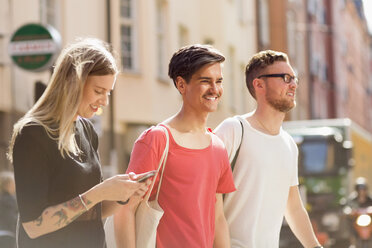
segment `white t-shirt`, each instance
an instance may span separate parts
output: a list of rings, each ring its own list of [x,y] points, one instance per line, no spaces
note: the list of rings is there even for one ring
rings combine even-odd
[[[240,150],[233,173],[234,180],[237,190],[226,195],[224,201],[224,209],[226,218],[229,225],[232,248],[242,247],[247,248],[272,248],[279,247],[279,236],[287,202],[290,187],[298,184],[297,168],[298,148],[290,135],[281,128],[279,135],[269,135],[261,132],[253,128],[247,120],[241,116],[225,119],[216,129],[215,132],[224,142],[231,162],[241,141],[242,128],[239,122],[238,118],[242,121],[244,129],[244,135]]]

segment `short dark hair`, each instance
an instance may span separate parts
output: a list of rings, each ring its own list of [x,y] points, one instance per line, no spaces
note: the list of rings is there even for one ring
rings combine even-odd
[[[288,62],[288,57],[285,53],[271,50],[266,50],[258,53],[254,55],[253,56],[248,63],[245,69],[245,73],[246,85],[251,95],[256,99],[255,90],[253,86],[253,80],[259,76],[259,74],[261,74],[264,69],[273,64],[277,61],[281,61]]]
[[[225,61],[225,57],[218,50],[213,47],[209,45],[194,44],[180,48],[177,52],[174,53],[170,61],[169,66],[168,75],[173,81],[176,88],[176,80],[179,75],[181,77],[188,83],[194,73],[202,67],[208,64],[221,63]]]

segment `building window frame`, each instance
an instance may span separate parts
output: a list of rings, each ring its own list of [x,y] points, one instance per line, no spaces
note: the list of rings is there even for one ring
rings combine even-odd
[[[260,49],[267,49],[268,46],[269,48],[270,42],[270,21],[269,8],[269,4],[268,0],[263,0],[258,2],[258,18],[259,30],[258,37]]]
[[[189,31],[186,26],[180,25],[179,24],[178,31],[178,45],[180,48],[186,46],[188,43],[189,45]]]
[[[123,72],[138,72],[139,68],[138,57],[138,49],[136,40],[137,34],[136,17],[137,19],[136,10],[136,0],[120,0],[119,4],[120,12],[120,16],[119,20],[120,26],[119,30],[120,36],[120,56],[122,68]]]
[[[61,23],[60,20],[60,15],[58,10],[60,9],[60,2],[56,0],[41,0],[40,3],[40,22],[45,25],[49,25],[53,27],[57,30],[60,30]]]
[[[167,27],[167,1],[163,0],[156,0],[156,16],[155,25],[156,25],[155,29],[157,52],[157,66],[156,70],[158,79],[161,81],[167,81],[168,77],[167,76],[167,46],[168,48],[167,31],[166,33]]]

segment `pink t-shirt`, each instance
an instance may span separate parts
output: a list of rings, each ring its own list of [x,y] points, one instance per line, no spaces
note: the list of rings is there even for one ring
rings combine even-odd
[[[216,193],[227,193],[235,191],[232,174],[229,163],[228,156],[223,143],[216,135],[212,134],[212,142],[207,148],[201,149],[188,149],[177,144],[174,140],[168,128],[169,134],[169,152],[159,196],[159,204],[165,212],[159,224],[157,231],[157,247],[164,248],[186,247],[191,248],[197,247],[204,248],[213,247],[215,219],[215,209]],[[157,169],[162,154],[166,143],[166,137],[163,129],[158,127],[152,127],[144,132],[135,143],[127,172],[142,173],[151,170]],[[158,176],[151,195],[153,200],[155,196],[159,179]]]

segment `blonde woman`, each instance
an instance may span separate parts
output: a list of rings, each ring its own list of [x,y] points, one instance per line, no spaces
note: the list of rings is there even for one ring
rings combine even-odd
[[[17,242],[19,248],[30,247],[40,248],[47,247],[90,247],[106,247],[102,219],[114,213],[120,206],[116,201],[126,201],[133,195],[143,196],[150,182],[142,183],[136,182],[137,175],[118,175],[103,181],[98,154],[98,138],[90,121],[86,119],[92,117],[99,108],[108,105],[108,96],[113,89],[118,71],[116,64],[107,44],[97,39],[83,39],[70,45],[64,49],[58,59],[50,82],[45,92],[34,106],[15,125],[8,155],[14,166],[17,199],[20,213]]]

